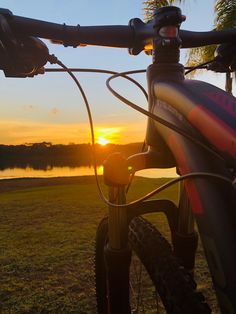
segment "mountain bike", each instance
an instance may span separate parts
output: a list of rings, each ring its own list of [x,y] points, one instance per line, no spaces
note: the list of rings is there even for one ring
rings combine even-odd
[[[128,75],[134,72],[114,73],[106,83],[112,93],[134,109],[148,116],[148,122],[145,142],[148,148],[141,153],[125,158],[118,153],[109,156],[104,164],[104,179],[109,188],[108,199],[99,191],[109,208],[108,216],[102,220],[97,229],[95,260],[97,306],[99,313],[145,313],[143,306],[147,306],[147,313],[156,312],[156,301],[160,297],[167,313],[210,313],[211,311],[202,294],[197,291],[194,276],[195,253],[198,241],[194,220],[197,225],[222,313],[236,313],[236,213],[235,173],[236,167],[236,101],[233,96],[208,83],[185,78],[185,69],[179,62],[180,48],[198,47],[213,44],[220,45],[215,59],[211,63],[198,66],[221,72],[235,71],[235,48],[236,30],[232,29],[220,31],[198,32],[179,30],[184,18],[179,8],[170,6],[158,9],[152,21],[145,23],[136,18],[131,20],[128,26],[91,26],[87,27],[62,25],[16,16],[6,9],[0,10],[0,67],[4,72],[6,77],[31,77],[44,71],[44,65],[48,62],[58,64],[73,78],[81,92],[87,108],[91,126],[92,118],[88,102],[84,92],[73,73],[54,56],[49,54],[47,47],[39,38],[46,38],[65,46],[94,45],[128,48],[130,54],[136,55],[143,51],[151,52],[153,61],[147,70],[148,94],[148,110],[139,107],[117,93],[111,86],[110,81],[119,76],[132,81],[137,85]],[[149,168],[168,168],[176,166],[178,177],[137,200],[129,203],[126,202],[126,192],[134,173],[139,170]],[[171,235],[171,245],[150,222],[144,219],[142,214],[162,212],[166,215]],[[167,199],[148,199],[152,196],[180,181],[179,204]],[[139,296],[146,287],[146,282],[142,281],[140,272],[131,267],[131,261],[140,260],[149,275],[153,289],[146,288],[144,303]],[[133,270],[139,283],[132,284]],[[95,142],[92,128],[92,142]],[[138,292],[133,296],[135,288]]]

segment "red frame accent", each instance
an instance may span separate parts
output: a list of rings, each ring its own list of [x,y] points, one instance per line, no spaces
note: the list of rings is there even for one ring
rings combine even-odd
[[[206,137],[211,144],[212,144],[220,151],[226,152],[236,159],[236,132],[233,130],[226,124],[212,113],[208,110],[201,104],[196,106],[190,111],[188,115],[188,119],[191,123],[193,125]]]
[[[188,162],[188,158],[187,160],[186,155],[184,152],[184,148],[181,144],[176,135],[173,134],[169,136],[169,144],[174,154],[179,168],[178,168],[181,175],[188,174],[186,173],[191,173],[191,167]],[[192,210],[194,214],[203,214],[204,210],[201,201],[199,193],[195,183],[193,179],[187,179],[189,180],[185,180],[184,184],[186,188],[189,198],[191,205]]]

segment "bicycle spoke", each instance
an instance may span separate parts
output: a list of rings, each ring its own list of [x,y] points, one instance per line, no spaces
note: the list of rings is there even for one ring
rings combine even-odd
[[[153,287],[150,280],[148,275],[142,264],[138,258],[134,253],[132,259],[131,265],[130,280],[131,305],[131,311],[133,314],[156,313],[160,313],[155,310],[159,307],[159,302],[158,297],[156,291],[152,291]]]

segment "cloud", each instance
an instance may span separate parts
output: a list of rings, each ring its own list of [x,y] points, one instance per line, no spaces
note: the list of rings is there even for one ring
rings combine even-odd
[[[59,114],[60,110],[61,109],[55,107],[51,109],[50,112],[51,115],[55,115],[54,116]]]
[[[25,111],[33,111],[37,110],[37,107],[36,106],[31,104],[26,104],[28,105],[24,105],[23,108]]]

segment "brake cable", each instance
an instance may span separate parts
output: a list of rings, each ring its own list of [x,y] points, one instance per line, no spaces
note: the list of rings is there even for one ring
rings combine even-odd
[[[115,75],[120,73],[114,71],[101,69],[87,68],[66,68],[68,69],[72,72],[83,72],[107,74],[110,74]],[[145,97],[147,101],[148,99],[148,95],[146,91],[142,85],[134,79],[130,77],[125,75],[120,75],[123,76],[121,77],[130,81],[134,84],[141,90]],[[45,72],[67,72],[67,70],[63,68],[46,68],[42,71]],[[142,69],[143,70],[136,70],[133,72],[138,73],[144,73],[147,71]],[[129,74],[133,74],[131,70]],[[40,73],[42,73],[41,71]]]
[[[208,68],[207,65],[212,63],[216,60],[211,60],[200,64],[196,66],[190,67],[186,67],[184,68],[188,70],[185,72],[185,76],[186,75],[192,72],[193,71],[200,69],[206,69]]]
[[[85,104],[88,115],[90,127],[93,152],[92,156],[93,158],[93,164],[95,176],[96,183],[100,197],[108,206],[114,207],[118,207],[127,208],[140,203],[146,200],[156,194],[160,193],[160,192],[176,183],[190,178],[197,177],[207,177],[216,178],[224,181],[231,184],[235,189],[236,187],[235,181],[232,181],[228,178],[224,176],[218,174],[201,172],[193,173],[186,174],[172,180],[155,189],[149,193],[142,197],[138,199],[127,204],[119,204],[111,203],[106,197],[103,192],[100,184],[98,179],[97,166],[94,131],[93,120],[91,112],[89,103],[85,93],[80,83],[72,71],[68,68],[59,60],[53,55],[50,55],[48,61],[53,64],[57,64],[69,74],[77,86],[80,92],[82,97]],[[138,69],[137,71],[130,71],[121,73],[119,76],[124,76],[122,75],[132,72],[138,73]],[[118,76],[117,74],[112,76]]]

